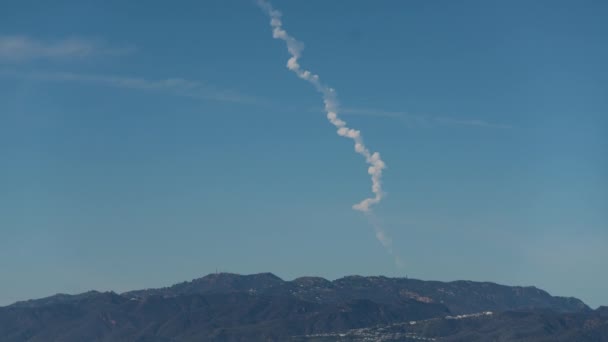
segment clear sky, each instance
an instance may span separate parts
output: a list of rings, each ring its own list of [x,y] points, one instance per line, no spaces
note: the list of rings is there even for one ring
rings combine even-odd
[[[352,142],[337,135],[323,113],[319,93],[284,67],[289,56],[283,43],[273,39],[267,16],[250,1],[225,0],[168,2],[4,0],[0,8],[0,304],[62,292],[75,293],[91,289],[120,291],[168,285],[219,270],[241,273],[272,272],[288,280],[301,275],[320,275],[331,279],[351,274],[401,276],[442,280],[471,279],[518,285],[536,285],[556,295],[577,296],[593,306],[608,304],[608,25],[608,4],[604,1],[273,1],[274,6],[282,11],[285,30],[306,44],[301,64],[317,73],[338,92],[346,122],[360,130],[369,148],[380,152],[387,165],[383,179],[387,196],[375,211],[406,265],[398,270],[361,213],[352,210],[351,205],[370,195],[370,180],[364,160],[352,150]]]

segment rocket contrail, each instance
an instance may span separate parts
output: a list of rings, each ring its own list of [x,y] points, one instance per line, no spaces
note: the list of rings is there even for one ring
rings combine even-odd
[[[270,3],[264,0],[257,0],[258,5],[270,16],[270,24],[272,28],[273,38],[283,40],[286,44],[290,57],[287,63],[287,68],[292,71],[299,77],[307,81],[315,87],[322,95],[328,120],[336,127],[338,135],[352,139],[354,143],[354,148],[357,153],[363,156],[369,165],[368,172],[371,176],[373,196],[365,199],[358,203],[353,205],[353,209],[360,211],[366,214],[375,230],[377,238],[394,258],[398,266],[403,266],[400,258],[393,252],[391,240],[372,214],[371,207],[381,201],[384,195],[381,180],[383,171],[386,167],[378,152],[371,152],[365,145],[359,131],[348,127],[346,122],[340,119],[338,115],[339,103],[334,89],[322,83],[318,75],[302,68],[298,61],[304,48],[303,44],[290,35],[283,29],[281,19],[282,13],[274,9]]]

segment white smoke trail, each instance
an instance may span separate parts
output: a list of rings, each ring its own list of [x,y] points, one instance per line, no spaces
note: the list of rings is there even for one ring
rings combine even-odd
[[[287,67],[299,77],[309,82],[322,94],[328,119],[337,129],[338,135],[352,139],[354,143],[354,148],[357,153],[363,156],[369,165],[368,172],[371,176],[373,197],[366,198],[360,202],[353,205],[353,209],[363,212],[367,215],[376,232],[376,236],[379,241],[395,259],[396,263],[401,267],[402,263],[399,257],[393,252],[391,240],[372,214],[371,207],[381,201],[384,195],[381,180],[383,171],[386,167],[378,152],[372,152],[365,146],[360,131],[348,127],[346,122],[340,119],[338,115],[339,106],[335,90],[322,83],[318,75],[302,68],[298,61],[303,50],[303,44],[290,35],[283,29],[281,19],[282,13],[274,9],[271,4],[264,0],[258,0],[258,4],[267,14],[271,19],[270,24],[272,28],[273,38],[282,40],[286,43],[288,51],[291,56],[288,60]]]

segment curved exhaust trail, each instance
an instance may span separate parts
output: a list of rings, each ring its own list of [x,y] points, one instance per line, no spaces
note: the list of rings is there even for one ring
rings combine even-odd
[[[365,199],[353,205],[353,209],[365,213],[375,231],[377,239],[394,258],[396,263],[399,267],[403,267],[403,261],[393,252],[392,241],[373,214],[371,208],[382,200],[384,196],[382,188],[382,173],[386,166],[378,152],[372,152],[365,146],[360,131],[350,128],[338,115],[339,105],[335,90],[321,82],[320,77],[308,70],[302,68],[299,62],[304,46],[301,42],[288,34],[281,21],[282,13],[274,9],[270,3],[265,0],[258,0],[257,3],[271,19],[270,23],[272,30],[273,38],[285,41],[290,56],[286,66],[300,78],[309,82],[316,90],[322,94],[328,121],[337,128],[337,134],[353,140],[355,152],[363,156],[368,166],[368,173],[371,177],[373,196]]]

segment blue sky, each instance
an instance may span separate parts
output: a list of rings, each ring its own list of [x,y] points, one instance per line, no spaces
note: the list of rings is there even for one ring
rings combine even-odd
[[[435,1],[273,1],[274,6],[282,11],[284,28],[306,45],[300,64],[317,73],[337,91],[343,109],[342,118],[361,131],[369,148],[380,153],[388,166],[383,177],[387,197],[374,209],[406,266],[399,270],[375,237],[366,219],[350,206],[371,194],[365,161],[352,150],[352,142],[337,135],[324,116],[320,94],[285,68],[288,55],[283,43],[273,39],[267,17],[252,1],[214,1],[173,3],[149,1],[145,6],[119,1],[3,2],[0,22],[0,304],[62,292],[74,293],[92,289],[119,291],[172,284],[219,270],[242,273],[271,271],[288,280],[301,275],[320,275],[331,279],[351,274],[378,274],[444,280],[469,279],[541,287],[553,294],[579,297],[593,306],[608,303],[608,172],[608,22],[608,5],[600,1]]]

